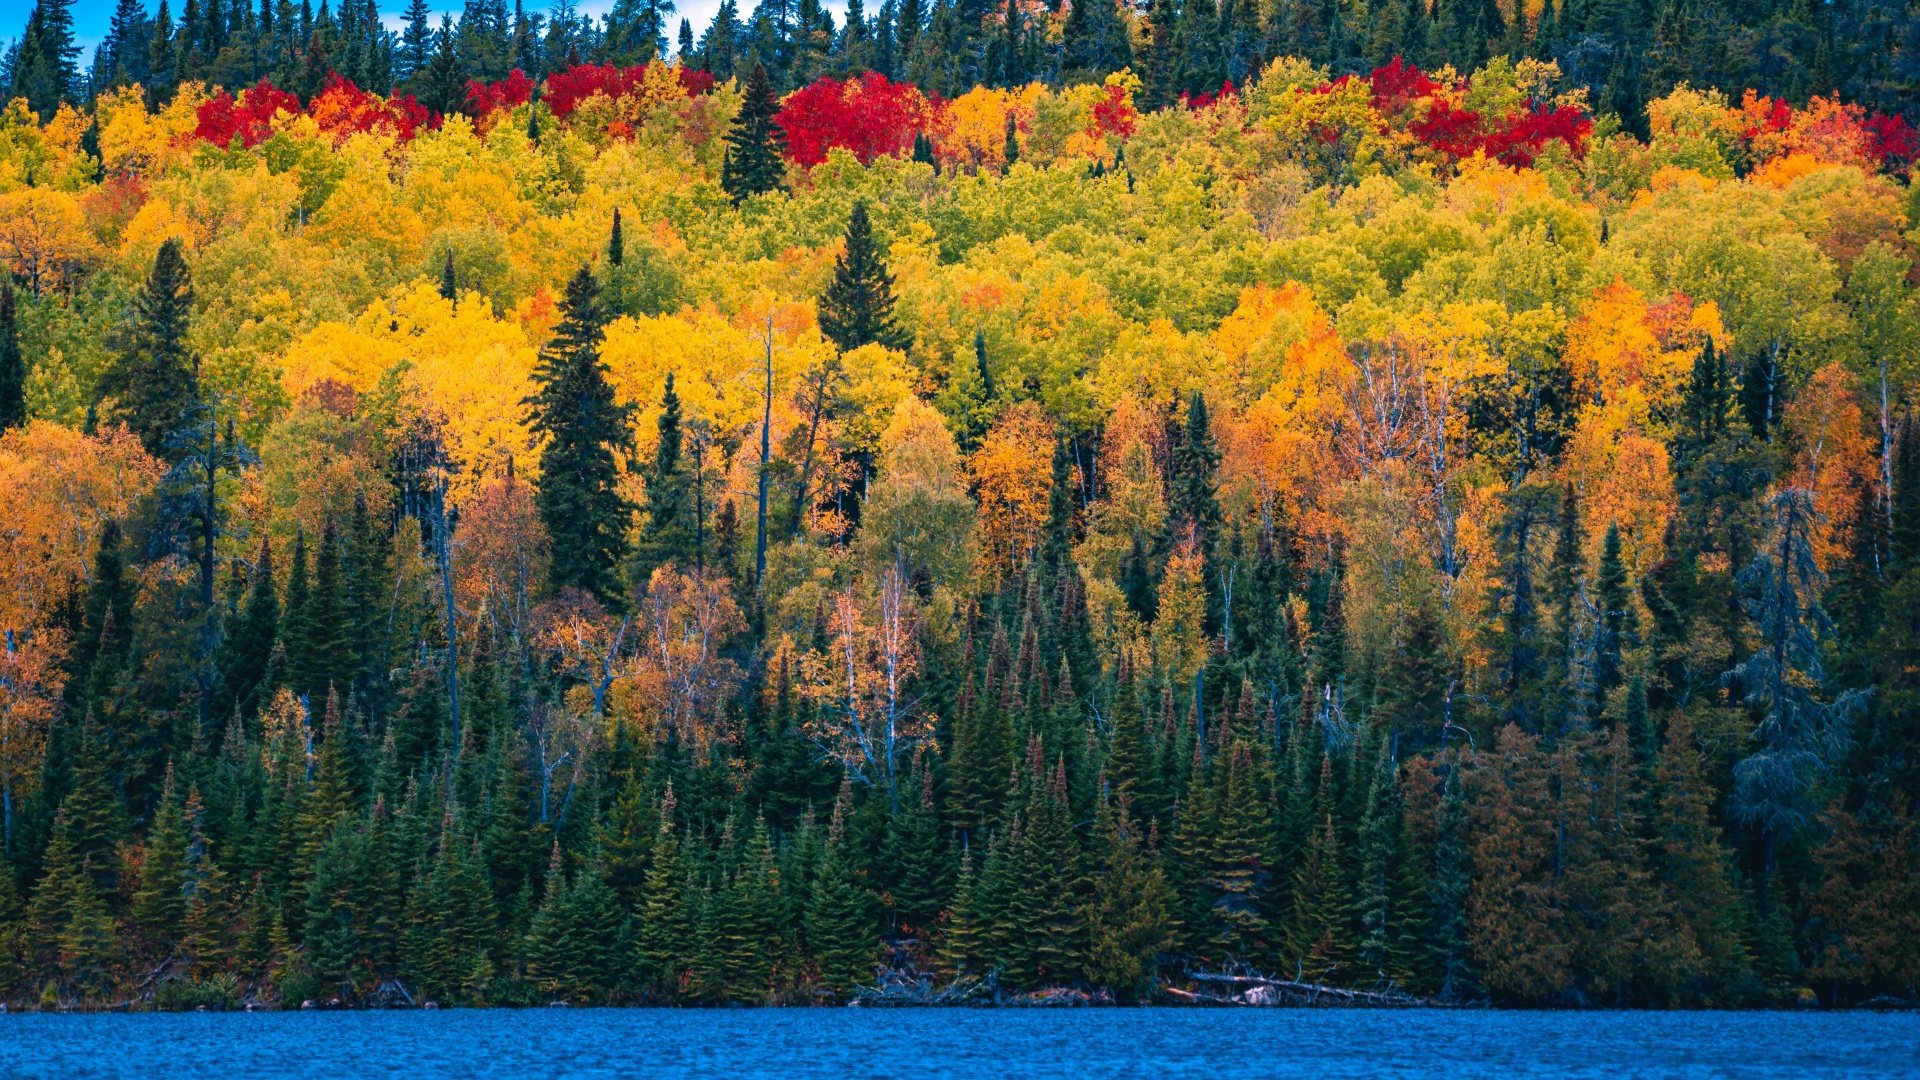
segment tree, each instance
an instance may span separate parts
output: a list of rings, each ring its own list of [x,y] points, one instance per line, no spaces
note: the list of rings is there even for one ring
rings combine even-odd
[[[118,0],[110,20],[107,34],[97,48],[89,81],[91,90],[98,95],[112,88],[149,82],[148,45],[151,34],[143,0]]]
[[[902,397],[880,439],[879,476],[869,484],[859,535],[869,568],[877,575],[894,566],[914,581],[925,579],[944,584],[959,584],[971,569],[974,505],[967,492],[963,467],[956,445],[939,413],[912,395]]]
[[[726,138],[727,147],[721,180],[722,188],[737,206],[749,197],[779,190],[783,184],[785,139],[783,129],[773,121],[780,107],[763,63],[756,62],[744,88],[741,108]]]
[[[1099,870],[1087,908],[1088,953],[1087,972],[1090,982],[1112,989],[1118,1001],[1127,1002],[1148,999],[1154,989],[1161,957],[1173,949],[1172,919],[1175,899],[1164,873],[1138,835],[1125,800],[1103,802],[1097,832],[1102,838]]]
[[[4,653],[0,653],[0,825],[5,843],[0,849],[9,860],[14,856],[15,799],[33,792],[41,777],[48,737],[59,711],[59,704],[67,676],[61,666],[64,641],[58,632],[47,631],[31,636],[11,628],[4,630]]]
[[[683,420],[681,400],[676,391],[673,371],[666,373],[653,458],[645,472],[647,520],[636,556],[634,581],[645,582],[657,567],[673,563],[686,563],[696,556],[696,535],[702,524],[698,521],[694,482],[683,462]]]
[[[22,426],[27,418],[25,392],[27,370],[20,343],[15,294],[10,283],[0,286],[0,432]]]
[[[1343,979],[1355,949],[1348,927],[1352,898],[1344,877],[1343,856],[1334,820],[1333,772],[1330,758],[1324,757],[1307,841],[1295,873],[1291,924],[1288,935],[1287,956],[1304,976],[1315,982]]]
[[[912,345],[912,334],[894,324],[893,280],[874,240],[865,201],[856,201],[850,215],[843,251],[836,260],[834,277],[821,299],[819,320],[822,334],[844,351],[875,343],[904,352]]]
[[[133,920],[147,944],[155,953],[164,956],[172,951],[184,931],[188,904],[188,838],[184,803],[176,791],[174,778],[169,770],[162,800],[155,812],[153,825],[146,842],[139,881],[132,898]]]
[[[29,107],[43,119],[51,120],[59,106],[74,99],[78,74],[76,63],[80,50],[75,40],[70,0],[37,0],[28,15],[24,31],[12,58],[10,96],[26,99]]]
[[[110,985],[114,966],[121,954],[109,908],[94,887],[92,867],[74,850],[64,816],[56,817],[52,838],[42,859],[46,869],[27,912],[27,925],[42,967],[67,993],[90,999],[104,994]]]
[[[1759,634],[1760,646],[1729,673],[1745,689],[1746,702],[1761,718],[1752,735],[1757,747],[1735,766],[1733,802],[1739,817],[1760,830],[1766,844],[1763,879],[1772,873],[1779,843],[1793,837],[1812,816],[1811,796],[1815,777],[1844,745],[1847,721],[1863,702],[1864,694],[1852,689],[1824,701],[1819,694],[1824,682],[1823,640],[1833,629],[1818,599],[1825,580],[1810,546],[1814,512],[1808,491],[1789,487],[1770,499],[1773,520],[1772,539],[1739,576],[1748,593],[1746,608]]]
[[[822,987],[842,997],[873,979],[878,942],[874,924],[871,894],[861,881],[847,834],[848,821],[852,809],[850,784],[843,784],[829,830],[825,854],[814,880],[806,908],[804,928],[805,945]]]
[[[178,240],[170,239],[161,244],[148,279],[134,300],[130,325],[116,357],[102,375],[99,392],[109,403],[109,416],[128,425],[151,454],[164,460],[176,461],[184,448],[172,444],[170,437],[184,425],[199,396],[197,366],[186,340],[194,296],[190,275]]]
[[[559,323],[541,355],[535,377],[540,389],[524,402],[531,408],[530,427],[546,438],[540,452],[542,482],[536,501],[552,544],[554,587],[579,589],[612,608],[625,607],[619,572],[629,544],[627,529],[633,507],[620,491],[621,459],[632,452],[628,407],[617,403],[598,353],[601,338],[596,287],[590,271],[583,265],[569,283]]]

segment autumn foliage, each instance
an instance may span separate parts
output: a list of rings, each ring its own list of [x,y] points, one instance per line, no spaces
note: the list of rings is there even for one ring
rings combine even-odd
[[[825,161],[829,149],[844,148],[864,164],[884,155],[901,155],[910,149],[915,136],[930,126],[936,105],[912,85],[893,82],[875,71],[849,80],[822,78],[787,95],[775,121],[786,134],[787,151],[794,162],[807,167]]]

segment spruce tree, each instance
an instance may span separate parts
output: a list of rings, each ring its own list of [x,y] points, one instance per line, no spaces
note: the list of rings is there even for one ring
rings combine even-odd
[[[1216,477],[1221,455],[1212,433],[1205,397],[1196,390],[1189,400],[1181,441],[1174,453],[1172,489],[1169,493],[1169,515],[1176,538],[1191,538],[1202,555],[1209,553],[1219,541],[1223,518],[1216,494]]]
[[[744,88],[741,108],[726,138],[727,146],[721,180],[721,187],[737,206],[748,197],[779,190],[783,184],[785,140],[784,131],[773,121],[780,107],[764,66],[757,61]]]
[[[912,346],[912,335],[894,322],[893,279],[886,266],[873,235],[865,201],[856,201],[850,215],[843,251],[836,261],[834,278],[819,301],[819,321],[822,334],[843,350],[851,350],[874,342],[903,352]]]
[[[179,239],[169,239],[161,245],[146,283],[134,299],[131,322],[114,359],[102,375],[98,392],[111,402],[111,417],[127,424],[151,454],[171,462],[177,460],[185,450],[169,438],[186,424],[199,396],[197,365],[186,343],[193,300],[192,284]]]
[[[27,420],[25,393],[27,370],[20,342],[15,293],[10,282],[0,285],[0,432],[23,425]]]
[[[60,104],[75,100],[78,79],[77,60],[80,50],[75,40],[70,0],[35,0],[12,60],[10,96],[25,99],[28,105],[43,121],[51,121]]]
[[[1458,758],[1447,767],[1436,824],[1430,881],[1425,900],[1426,988],[1443,1002],[1469,1000],[1477,995],[1479,985],[1468,934],[1467,903],[1471,886],[1472,864],[1467,811]]]
[[[30,944],[39,957],[41,967],[54,976],[65,995],[89,999],[104,995],[111,983],[112,970],[121,953],[111,912],[95,886],[92,865],[75,851],[64,814],[55,818],[52,836],[41,862],[46,869],[25,915]]]
[[[873,917],[873,898],[862,881],[847,832],[851,808],[851,789],[843,784],[828,834],[826,848],[807,901],[804,924],[805,946],[821,986],[844,999],[850,992],[873,981],[879,945]]]
[[[696,528],[692,481],[683,463],[683,414],[672,371],[666,377],[656,429],[655,452],[645,474],[647,521],[636,557],[634,580],[636,588],[644,588],[655,568],[672,562],[691,562]]]
[[[1309,981],[1326,981],[1344,978],[1354,950],[1348,922],[1352,901],[1347,887],[1339,834],[1335,827],[1332,759],[1324,757],[1307,841],[1295,873],[1292,920],[1289,930],[1286,956]]]
[[[1157,983],[1161,958],[1173,948],[1173,911],[1176,899],[1162,869],[1145,846],[1124,800],[1103,800],[1094,826],[1101,841],[1099,868],[1086,909],[1088,944],[1086,966],[1088,980],[1111,990],[1120,1003],[1150,1000]]]
[[[182,936],[187,912],[187,835],[184,805],[176,792],[173,774],[169,768],[163,796],[145,844],[138,885],[132,895],[132,914],[134,922],[152,953],[167,956]]]
[[[547,440],[541,451],[542,484],[535,500],[552,542],[552,580],[558,589],[577,589],[614,608],[625,605],[619,573],[628,547],[628,525],[633,508],[619,490],[620,460],[632,452],[628,408],[617,403],[598,354],[601,332],[596,284],[584,265],[569,283],[560,319],[534,373],[540,389],[525,402],[531,407],[530,425]]]
[[[674,802],[670,787],[661,806],[659,833],[653,843],[652,858],[637,915],[638,932],[635,938],[637,973],[643,989],[655,1000],[671,1000],[678,992],[680,978],[689,963],[689,945],[693,939],[693,926],[684,900],[688,873],[680,840],[673,826]]]
[[[227,631],[220,662],[219,707],[222,712],[237,711],[247,718],[257,714],[273,688],[270,682],[270,667],[278,635],[280,610],[273,569],[273,558],[269,542],[263,539],[257,554],[245,602]]]

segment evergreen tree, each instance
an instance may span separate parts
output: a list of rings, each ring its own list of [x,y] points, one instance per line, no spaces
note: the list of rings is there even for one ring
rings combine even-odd
[[[19,337],[15,294],[10,282],[0,285],[0,432],[22,426],[27,418],[25,391],[27,371]]]
[[[1745,689],[1747,703],[1761,718],[1754,732],[1757,748],[1735,767],[1733,800],[1738,816],[1759,829],[1765,841],[1765,871],[1771,874],[1779,842],[1792,837],[1810,818],[1814,779],[1845,743],[1847,721],[1863,702],[1860,691],[1847,691],[1823,702],[1819,693],[1824,681],[1823,641],[1833,629],[1818,599],[1825,581],[1810,546],[1814,516],[1809,492],[1793,487],[1772,497],[1773,535],[1769,544],[1740,575],[1748,593],[1747,611],[1759,633],[1759,647],[1730,673]]]
[[[643,895],[637,914],[638,931],[635,940],[640,985],[657,999],[671,999],[677,993],[681,975],[690,963],[689,946],[693,939],[693,924],[686,906],[688,868],[683,860],[682,845],[673,825],[674,803],[670,787],[661,806],[659,834],[653,842],[652,865],[648,868]]]
[[[822,334],[842,350],[852,350],[873,342],[904,352],[912,346],[912,335],[894,322],[893,281],[873,237],[865,201],[856,201],[850,215],[843,251],[836,260],[834,278],[819,301],[819,320]]]
[[[92,90],[96,95],[109,88],[146,83],[148,79],[148,47],[151,31],[142,0],[118,0],[109,22],[107,34],[96,49],[90,81]]]
[[[1298,971],[1313,981],[1344,978],[1354,952],[1348,919],[1353,904],[1344,876],[1343,856],[1334,818],[1333,772],[1331,759],[1323,757],[1319,784],[1306,844],[1296,870],[1287,950]]]
[[[1088,980],[1111,989],[1121,1003],[1150,999],[1155,989],[1161,959],[1173,948],[1172,920],[1176,899],[1163,871],[1135,829],[1126,800],[1103,801],[1095,828],[1102,841],[1098,872],[1086,910],[1088,945],[1086,965]]]
[[[531,426],[547,439],[541,455],[542,484],[535,499],[553,545],[552,579],[558,588],[576,588],[615,608],[625,604],[618,573],[627,549],[627,523],[633,508],[619,492],[620,458],[632,452],[628,424],[629,408],[617,404],[598,354],[601,331],[597,290],[591,274],[584,265],[570,281],[557,326],[542,353],[536,374],[539,390],[525,402],[531,407]]]
[[[172,773],[169,769],[162,801],[155,811],[153,824],[146,841],[141,865],[139,882],[132,896],[132,917],[144,940],[152,951],[163,956],[171,952],[184,931],[187,912],[187,835],[184,805],[176,793]]]
[[[862,882],[847,833],[847,820],[851,813],[851,788],[844,783],[829,830],[825,853],[813,882],[805,913],[804,936],[807,951],[822,987],[842,997],[874,980],[878,941],[873,920],[872,896]]]
[[[653,460],[645,472],[648,519],[636,557],[634,581],[637,588],[644,588],[654,569],[673,562],[691,562],[695,552],[695,534],[701,524],[695,518],[693,482],[682,462],[683,444],[682,413],[673,373],[669,370],[664,385]]]
[[[61,103],[75,101],[78,77],[77,60],[80,51],[75,39],[70,0],[36,0],[28,14],[25,27],[11,60],[10,96],[25,99],[29,107],[44,121],[50,121]]]
[[[150,275],[134,301],[130,325],[116,357],[103,374],[98,392],[112,402],[111,416],[127,424],[152,454],[169,461],[177,460],[183,450],[169,438],[185,425],[199,395],[196,360],[190,354],[186,340],[193,300],[191,280],[178,239],[170,239],[161,244]]]
[[[90,864],[77,854],[70,840],[65,815],[56,818],[52,838],[41,860],[46,869],[26,913],[26,925],[42,971],[54,978],[64,993],[86,999],[103,996],[111,984],[112,970],[121,952],[108,906],[96,890]]]
[[[774,121],[779,105],[764,65],[756,62],[744,88],[741,108],[726,138],[727,146],[721,177],[722,188],[737,206],[748,197],[779,190],[783,183],[785,140],[784,132]]]

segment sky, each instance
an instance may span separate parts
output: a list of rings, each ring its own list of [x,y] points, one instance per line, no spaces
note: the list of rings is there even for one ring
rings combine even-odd
[[[73,0],[72,9],[77,39],[82,49],[82,66],[89,64],[94,49],[105,34],[115,0]],[[10,41],[20,35],[33,5],[33,0],[0,0],[0,42]],[[678,0],[678,12],[670,23],[670,39],[677,30],[679,17],[690,19],[697,34],[704,30],[719,5],[719,0]],[[406,7],[406,0],[381,0],[380,6],[387,23],[396,31],[403,26],[400,13]],[[611,9],[613,0],[580,0],[577,6],[579,10],[597,19]],[[443,7],[436,5],[436,17],[444,10],[457,16],[464,3],[448,3]],[[530,11],[544,11],[545,0],[523,0]],[[750,0],[742,0],[741,9],[749,12],[754,5]],[[173,1],[169,6],[177,17],[181,4]],[[149,0],[149,11],[157,8],[158,0]],[[832,3],[828,6],[837,11],[842,3]]]

